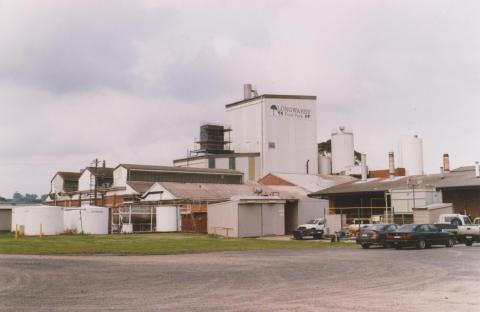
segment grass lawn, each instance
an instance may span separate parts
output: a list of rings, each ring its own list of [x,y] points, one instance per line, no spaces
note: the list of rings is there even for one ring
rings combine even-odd
[[[203,234],[167,233],[116,235],[65,235],[37,237],[22,237],[15,239],[11,233],[0,233],[0,254],[113,254],[122,255],[145,254],[168,254],[197,253],[221,251],[255,250],[262,249],[284,249],[307,248],[329,248],[350,246],[356,246],[351,243],[327,243],[315,241],[281,241],[250,239],[233,239],[217,238]]]

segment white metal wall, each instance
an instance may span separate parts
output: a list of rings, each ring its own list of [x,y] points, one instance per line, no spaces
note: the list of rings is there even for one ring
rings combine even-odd
[[[52,180],[51,184],[52,192],[55,193],[64,192],[63,183],[63,179],[60,175],[56,175],[54,179]]]
[[[263,105],[263,130],[262,165],[262,176],[272,172],[293,173],[298,173],[303,174],[307,173],[307,160],[309,168],[308,171],[312,175],[318,173],[317,123],[316,108],[316,100],[284,99],[279,99],[265,98]]]
[[[232,107],[226,109],[225,120],[225,125],[230,126],[232,130],[230,134],[230,138],[232,142],[231,147],[236,153],[249,152],[261,152],[262,148],[262,99],[253,100],[243,104]]]
[[[239,237],[238,228],[238,207],[237,202],[231,201],[221,203],[208,205],[208,210],[207,230],[209,234],[214,234],[226,236],[227,232],[226,228],[229,229],[228,233],[230,237]]]

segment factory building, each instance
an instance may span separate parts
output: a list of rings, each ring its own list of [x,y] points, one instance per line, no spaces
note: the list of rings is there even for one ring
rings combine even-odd
[[[413,222],[413,211],[419,208],[442,204],[451,204],[456,213],[468,214],[473,217],[480,217],[480,170],[477,166],[463,167],[451,171],[435,174],[401,177],[393,176],[385,178],[370,178],[365,181],[355,181],[342,184],[310,194],[311,197],[329,199],[329,209],[331,213],[346,215],[348,225],[355,220],[368,221],[376,220],[387,222],[406,223]]]
[[[219,125],[203,125],[200,130],[200,139],[194,142],[199,146],[192,150],[187,158],[178,159],[173,162],[174,166],[209,168],[226,168],[239,170],[245,174],[245,181],[255,181],[271,172],[310,174],[318,173],[316,96],[266,94],[258,96],[248,83],[244,88],[244,100],[225,105],[225,126]]]

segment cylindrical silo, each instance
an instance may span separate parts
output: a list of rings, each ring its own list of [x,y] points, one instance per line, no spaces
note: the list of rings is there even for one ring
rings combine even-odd
[[[348,130],[344,127],[339,127],[339,130],[332,130],[331,140],[332,162],[332,173],[337,174],[347,170],[355,164],[354,155],[354,139],[352,130]]]
[[[319,154],[318,158],[319,170],[319,174],[328,175],[330,175],[332,172],[332,160],[330,156],[324,155]]]
[[[424,175],[423,152],[423,140],[416,135],[412,136],[402,136],[400,140],[398,157],[399,161],[399,167],[405,169],[406,176],[419,175]]]

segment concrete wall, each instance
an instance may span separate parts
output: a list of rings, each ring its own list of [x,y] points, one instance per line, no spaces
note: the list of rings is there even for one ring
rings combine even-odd
[[[12,215],[12,210],[10,209],[0,209],[0,231],[10,231],[12,226],[11,227]]]

